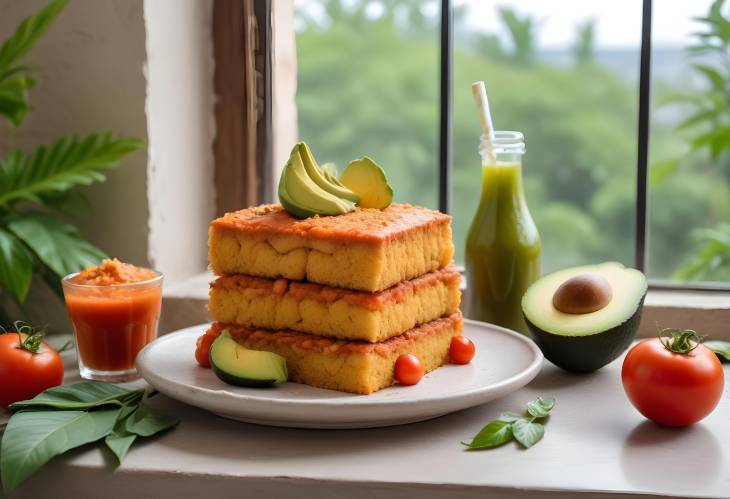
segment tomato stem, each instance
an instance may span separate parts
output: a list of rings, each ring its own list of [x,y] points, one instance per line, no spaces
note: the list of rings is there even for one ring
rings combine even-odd
[[[659,330],[659,338],[665,348],[671,352],[683,355],[687,355],[700,345],[704,341],[705,337],[690,329],[665,328]]]
[[[44,337],[44,330],[38,330],[23,321],[17,321],[12,324],[17,335],[18,335],[20,347],[32,353],[38,353]],[[23,334],[27,335],[24,340]]]

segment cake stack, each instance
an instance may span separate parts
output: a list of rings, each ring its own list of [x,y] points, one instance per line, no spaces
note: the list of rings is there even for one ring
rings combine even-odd
[[[452,266],[453,248],[449,216],[436,211],[404,204],[394,204],[383,210],[361,209],[343,215],[297,220],[277,205],[265,205],[227,214],[211,223],[209,234],[209,257],[211,268],[218,277],[210,286],[209,310],[214,322],[213,331],[227,330],[236,341],[247,348],[274,352],[286,358],[291,381],[319,387],[355,393],[368,394],[392,385],[395,360],[402,354],[409,353],[418,357],[427,372],[447,362],[451,338],[462,333],[463,323],[460,307],[459,272]]]

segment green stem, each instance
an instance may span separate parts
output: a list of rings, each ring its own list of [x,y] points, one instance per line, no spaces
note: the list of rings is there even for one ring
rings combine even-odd
[[[659,338],[665,348],[671,352],[683,355],[687,355],[700,345],[704,341],[704,337],[698,334],[696,331],[687,329],[687,330],[671,328],[660,329]]]

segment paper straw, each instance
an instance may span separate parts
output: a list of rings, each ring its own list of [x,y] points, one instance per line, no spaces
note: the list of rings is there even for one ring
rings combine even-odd
[[[493,163],[496,161],[493,145],[495,141],[494,129],[491,116],[485,85],[483,81],[477,81],[471,86],[474,99],[478,110],[483,136],[482,145],[489,160]]]

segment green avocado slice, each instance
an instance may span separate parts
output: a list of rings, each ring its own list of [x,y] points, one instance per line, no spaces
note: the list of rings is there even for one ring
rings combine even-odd
[[[639,325],[644,298],[647,290],[647,278],[638,270],[627,268],[615,261],[601,264],[577,267],[563,270],[544,276],[531,285],[523,296],[522,303],[523,314],[533,338],[548,359],[557,365],[570,371],[585,372],[597,369],[617,358],[631,344]],[[610,301],[601,309],[587,313],[565,313],[554,307],[553,298],[557,290],[567,281],[577,276],[598,274],[607,280],[612,290]]]
[[[314,183],[327,192],[339,198],[356,203],[359,201],[359,196],[355,193],[346,187],[330,182],[323,173],[316,161],[309,147],[303,141],[294,146],[294,149],[298,150],[308,176],[312,179]]]
[[[211,346],[209,355],[212,371],[223,381],[232,385],[257,387],[270,386],[286,382],[288,377],[286,358],[271,352],[246,349],[234,340],[227,331],[223,331],[216,339]]]
[[[339,181],[336,166],[332,163],[326,163],[319,166],[325,178],[331,183],[338,186],[345,188],[345,186]]]
[[[357,205],[364,208],[370,208],[383,209],[387,207],[392,203],[393,195],[393,191],[387,180],[386,176],[382,168],[370,158],[366,156],[360,159],[351,161],[344,170],[340,180],[344,185],[359,195],[360,199]]]
[[[285,209],[295,216],[302,218],[315,215],[336,215],[346,213],[355,209],[355,204],[348,200],[339,198],[322,189],[308,176],[298,149],[295,146],[283,171],[279,186],[279,197]]]

